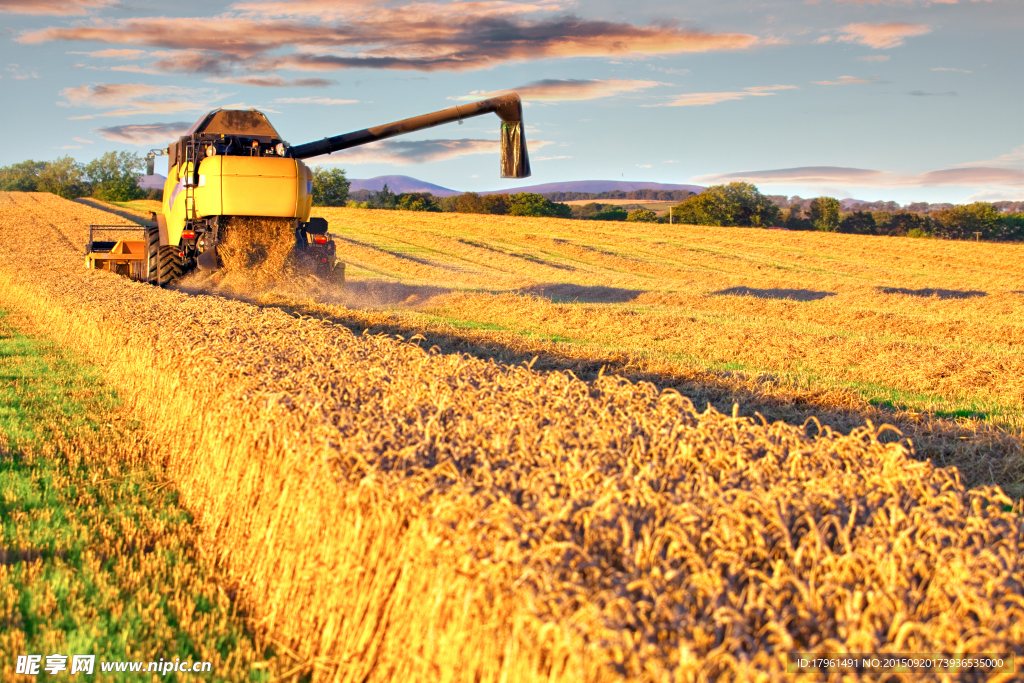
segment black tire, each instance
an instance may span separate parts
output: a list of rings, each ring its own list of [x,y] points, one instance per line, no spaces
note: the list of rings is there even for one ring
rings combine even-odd
[[[184,272],[184,267],[177,246],[160,246],[159,251],[157,282],[158,286],[165,287],[182,276]]]
[[[148,229],[146,234],[147,240],[147,258],[145,264],[145,281],[154,284],[158,283],[160,245],[159,244],[159,229],[154,227]]]

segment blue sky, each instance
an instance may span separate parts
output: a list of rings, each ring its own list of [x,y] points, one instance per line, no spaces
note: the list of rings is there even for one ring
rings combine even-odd
[[[936,202],[1024,198],[1024,4],[1017,0],[866,0],[670,2],[601,0],[596,2],[376,2],[325,0],[211,2],[135,0],[0,0],[0,124],[6,132],[0,165],[69,154],[84,162],[108,150],[145,151],[170,141],[210,107],[255,107],[266,112],[284,138],[295,144],[427,112],[511,88],[522,93],[534,175],[528,183],[603,179],[707,184],[746,179],[770,194]],[[497,118],[488,116],[313,160],[342,166],[352,178],[401,173],[460,190],[490,190],[523,184],[498,178]]]

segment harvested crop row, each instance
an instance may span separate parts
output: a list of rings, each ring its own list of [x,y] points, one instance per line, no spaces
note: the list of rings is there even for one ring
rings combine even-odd
[[[0,265],[2,304],[18,307],[125,378],[120,389],[161,440],[167,466],[260,623],[298,652],[315,680],[713,680],[778,678],[789,650],[910,652],[1023,652],[1024,520],[1000,507],[1009,501],[996,489],[967,492],[954,472],[911,461],[901,445],[880,443],[873,427],[842,435],[697,411],[680,395],[608,376],[588,384],[565,374],[504,367],[463,356],[431,353],[385,337],[357,337],[340,327],[224,299],[166,291],[83,269],[77,254],[20,257],[20,269]],[[7,265],[30,206],[15,195],[15,211],[0,203],[0,249]]]

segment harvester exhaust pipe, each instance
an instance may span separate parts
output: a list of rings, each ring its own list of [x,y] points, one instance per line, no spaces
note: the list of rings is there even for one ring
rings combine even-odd
[[[501,120],[500,136],[501,174],[502,178],[525,178],[531,175],[526,139],[523,127],[522,104],[517,93],[504,95],[446,109],[390,123],[291,147],[290,157],[304,159],[334,152],[407,133],[490,113],[496,113]]]

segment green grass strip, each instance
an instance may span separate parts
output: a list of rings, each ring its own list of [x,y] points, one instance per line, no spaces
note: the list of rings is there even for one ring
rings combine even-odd
[[[229,596],[214,582],[197,549],[201,542],[188,512],[178,504],[177,493],[154,469],[123,456],[140,450],[144,441],[137,424],[117,417],[118,398],[95,367],[47,340],[22,334],[14,326],[9,315],[0,310],[0,596],[9,596],[0,602],[0,680],[20,680],[14,673],[18,655],[43,655],[67,655],[67,669],[56,675],[45,673],[24,680],[75,680],[70,675],[72,654],[96,655],[94,675],[84,680],[130,681],[149,680],[153,673],[100,673],[100,660],[174,660],[213,661],[211,673],[190,674],[170,672],[158,680],[257,681],[271,678],[271,665],[253,643],[242,618],[234,613]]]

